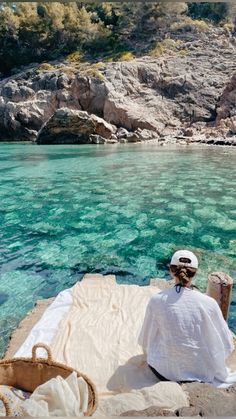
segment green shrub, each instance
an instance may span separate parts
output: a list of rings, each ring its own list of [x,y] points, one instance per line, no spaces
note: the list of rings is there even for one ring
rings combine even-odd
[[[104,80],[104,78],[103,74],[99,71],[95,69],[91,68],[90,69],[84,70],[81,71],[81,75],[88,77],[95,78],[102,81]]]
[[[208,30],[209,26],[206,21],[198,19],[193,19],[190,17],[185,17],[179,21],[174,23],[170,26],[170,30],[173,32],[183,32],[181,33],[188,32],[205,32]]]
[[[98,63],[90,64],[86,63],[86,64],[80,67],[80,73],[82,76],[91,77],[95,78],[102,81],[104,80],[104,77],[101,71],[104,67],[104,63],[102,62],[96,62]]]
[[[179,55],[184,56],[188,55],[189,51],[187,48],[184,48],[179,51]]]
[[[52,71],[56,68],[55,67],[48,63],[43,63],[39,65],[38,70],[41,71]]]
[[[152,50],[150,50],[149,55],[151,55],[153,57],[157,58],[164,54],[165,53],[172,52],[176,52],[181,49],[182,41],[178,40],[176,40],[169,38],[167,38],[162,41],[158,42],[157,42]]]
[[[77,51],[72,53],[68,55],[67,55],[65,59],[69,62],[72,63],[80,62],[83,56],[81,52],[79,51]]]
[[[117,55],[117,60],[120,61],[129,61],[134,59],[135,57],[133,53],[128,51],[125,51]]]
[[[225,31],[226,33],[231,32],[233,32],[234,28],[234,24],[233,23],[228,21],[229,22],[224,22],[222,23],[222,27]]]
[[[200,31],[207,31],[209,27],[209,25],[203,20],[197,19],[193,19],[191,23]]]

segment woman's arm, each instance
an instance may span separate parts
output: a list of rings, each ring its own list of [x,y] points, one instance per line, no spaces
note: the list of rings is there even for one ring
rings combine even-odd
[[[215,326],[219,333],[223,342],[225,351],[225,357],[227,358],[230,353],[234,350],[233,335],[228,326],[228,325],[223,316],[220,308],[217,302],[214,299],[214,315],[212,320],[214,321]]]
[[[143,323],[138,339],[138,343],[141,347],[142,346],[144,354],[146,354],[149,346],[150,340],[152,335],[153,321],[153,316],[151,306],[151,300],[150,300],[147,306]]]

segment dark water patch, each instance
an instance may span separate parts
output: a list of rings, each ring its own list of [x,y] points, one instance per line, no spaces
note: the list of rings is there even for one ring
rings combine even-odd
[[[48,283],[43,286],[43,287],[38,290],[38,294],[40,298],[45,299],[47,299],[55,296],[55,288],[54,284],[48,284]]]
[[[35,267],[34,261],[29,261],[27,262],[25,258],[19,257],[11,257],[13,258],[8,258],[8,262],[3,265],[0,269],[0,273],[3,273],[8,271],[12,271],[15,269],[17,269],[19,271],[24,271],[28,272],[28,271],[33,269],[33,271],[35,271],[34,267]]]
[[[0,172],[2,173],[6,172],[9,173],[9,172],[14,170],[18,168],[19,167],[21,166],[14,166],[12,167],[0,168]],[[0,159],[1,162],[1,160],[5,161],[5,159]]]
[[[150,278],[147,277],[135,276],[132,274],[130,275],[124,275],[126,276],[121,275],[117,275],[116,278],[116,282],[119,284],[126,284],[131,285],[135,283],[137,285],[142,286],[146,286],[150,284]]]
[[[118,267],[114,266],[105,266],[99,265],[97,266],[90,271],[93,273],[100,273],[104,275],[118,275],[122,276],[133,275],[133,273],[132,272],[128,270],[124,270]]]
[[[71,266],[70,271],[73,276],[78,275],[85,275],[86,273],[90,273],[94,270],[91,268],[92,269],[88,269],[88,266],[85,266],[78,263],[79,264],[75,264],[72,268]]]
[[[8,299],[9,298],[8,294],[7,294],[3,292],[2,293],[0,289],[0,305],[4,304]]]

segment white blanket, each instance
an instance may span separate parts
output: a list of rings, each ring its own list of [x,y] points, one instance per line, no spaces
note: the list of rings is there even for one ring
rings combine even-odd
[[[141,346],[137,345],[138,336],[143,320],[146,306],[151,296],[159,291],[155,286],[142,287],[135,285],[119,285],[106,278],[101,281],[92,281],[78,282],[73,288],[73,304],[60,324],[60,329],[51,343],[53,355],[57,360],[85,373],[95,382],[100,395],[112,394],[150,386],[156,383],[156,378],[149,369],[145,361]]]
[[[51,344],[52,351],[57,360],[63,362],[88,375],[96,385],[99,398],[99,406],[96,414],[117,415],[134,408],[140,410],[155,405],[161,408],[172,409],[188,405],[188,398],[179,385],[175,383],[162,383],[156,384],[157,380],[147,365],[142,349],[137,342],[138,336],[143,320],[146,306],[151,296],[160,291],[154,286],[141,287],[134,285],[118,285],[107,278],[100,281],[89,280],[75,285],[73,289],[73,305],[61,322],[60,329]]]
[[[50,345],[54,336],[55,336],[59,329],[60,322],[72,306],[73,302],[72,292],[73,288],[72,288],[61,291],[52,303],[45,311],[41,318],[35,325],[30,332],[28,336],[22,345],[19,349],[14,356],[17,357],[32,357],[32,348],[36,343],[41,342]],[[42,349],[37,349],[37,356],[45,356],[45,351]]]
[[[110,278],[105,278],[101,280],[86,280],[78,283],[70,290],[63,291],[46,311],[41,319],[35,326],[16,356],[31,356],[31,349],[34,344],[40,341],[50,344],[54,358],[86,374],[95,384],[98,390],[99,406],[98,411],[94,414],[120,414],[128,410],[135,409],[141,410],[154,405],[168,409],[173,409],[184,406],[188,406],[188,400],[186,395],[177,383],[161,383],[157,384],[157,380],[145,362],[141,347],[137,343],[138,336],[144,317],[145,310],[150,297],[160,290],[155,286],[118,285]]]

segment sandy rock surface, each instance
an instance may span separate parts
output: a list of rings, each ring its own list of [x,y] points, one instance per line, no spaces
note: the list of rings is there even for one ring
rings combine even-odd
[[[141,411],[136,411],[134,410],[125,412],[120,416],[176,416],[184,417],[201,416],[205,416],[212,417],[219,416],[223,417],[228,416],[234,417],[236,413],[236,384],[227,389],[218,389],[208,384],[202,383],[188,383],[182,385],[182,389],[188,394],[190,407],[181,407],[175,411],[171,411],[153,406],[150,407]]]
[[[5,358],[13,358],[15,354],[22,344],[33,327],[39,320],[42,316],[47,307],[52,303],[53,299],[54,298],[50,298],[46,300],[39,300],[34,307],[20,323],[18,327],[12,334],[5,354]]]

